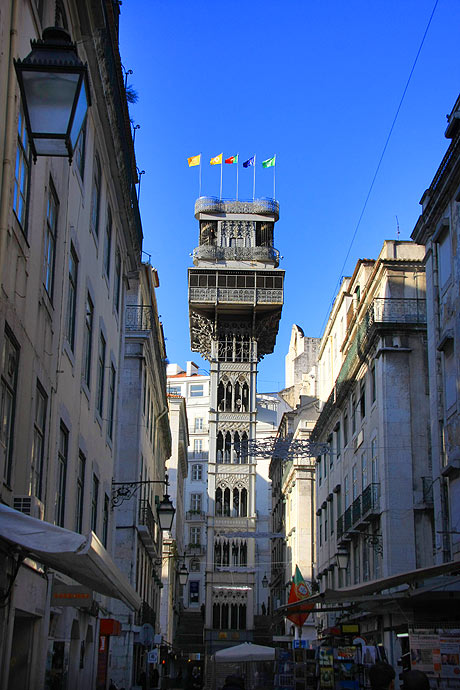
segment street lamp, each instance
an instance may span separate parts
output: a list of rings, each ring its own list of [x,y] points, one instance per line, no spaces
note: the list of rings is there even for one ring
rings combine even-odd
[[[262,584],[263,588],[267,588],[269,583],[268,579],[265,572],[263,579],[262,577]]]
[[[348,568],[349,558],[349,553],[347,549],[342,549],[336,553],[336,559],[337,565],[339,569],[345,570]]]
[[[70,163],[90,102],[90,97],[87,67],[79,58],[75,44],[71,42],[70,35],[65,29],[56,26],[44,29],[42,40],[31,41],[32,52],[22,60],[14,60],[14,65],[20,89],[29,141],[34,161],[39,156],[68,156]]]
[[[184,586],[187,584],[189,574],[186,566],[184,562],[179,569],[178,572],[179,585]]]
[[[162,500],[159,504],[157,508],[157,513],[161,531],[170,531],[172,527],[174,516],[176,511],[170,498],[168,494],[165,493]]]

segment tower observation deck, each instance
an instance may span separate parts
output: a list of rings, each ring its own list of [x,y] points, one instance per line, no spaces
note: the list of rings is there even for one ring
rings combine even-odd
[[[229,201],[200,196],[195,205],[195,217],[199,222],[199,244],[193,252],[193,266],[188,271],[188,288],[191,348],[208,360],[210,369],[209,453],[208,468],[208,513],[206,521],[206,604],[205,633],[206,651],[211,654],[220,648],[253,640],[254,614],[258,596],[257,590],[258,574],[256,540],[249,535],[257,530],[256,493],[256,459],[250,455],[251,441],[255,440],[256,416],[257,363],[274,349],[283,301],[284,271],[278,268],[280,256],[274,245],[274,226],[279,217],[279,205],[275,200]]]

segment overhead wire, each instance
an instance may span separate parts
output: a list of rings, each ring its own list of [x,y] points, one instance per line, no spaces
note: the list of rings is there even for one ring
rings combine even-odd
[[[333,295],[328,308],[326,316],[321,327],[321,333],[323,332],[343,276],[343,273],[363,217],[377,177],[400,111],[419,57],[422,49],[435,12],[438,4],[439,0],[435,0],[433,8],[426,27],[415,58],[407,80],[389,131],[381,154],[368,191],[354,231],[335,287]]]

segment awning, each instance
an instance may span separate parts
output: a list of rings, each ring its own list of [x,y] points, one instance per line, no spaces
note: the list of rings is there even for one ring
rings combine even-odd
[[[317,611],[327,610],[323,607],[331,606],[330,610],[334,610],[334,605],[339,607],[344,604],[361,603],[383,603],[394,599],[415,597],[422,593],[430,592],[431,587],[422,588],[418,587],[403,591],[390,592],[392,588],[400,587],[405,584],[411,585],[431,579],[460,573],[460,561],[449,561],[449,562],[405,572],[355,585],[337,590],[327,589],[323,592],[309,597],[308,602],[314,604]],[[295,611],[298,601],[278,608],[275,612],[282,615]],[[458,578],[452,578],[446,577],[442,585],[437,584],[437,589],[458,583]]]
[[[0,537],[19,546],[26,556],[31,557],[47,566],[67,575],[82,584],[99,593],[121,600],[130,608],[136,610],[140,608],[142,601],[127,579],[118,568],[96,535],[92,532],[88,535],[82,535],[26,515],[0,503]]]
[[[245,642],[244,643],[217,651],[214,656],[215,662],[236,662],[273,660],[275,657],[275,648]]]

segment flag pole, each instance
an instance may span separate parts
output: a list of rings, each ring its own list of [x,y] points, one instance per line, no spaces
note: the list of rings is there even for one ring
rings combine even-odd
[[[274,167],[274,192],[273,196],[274,202],[276,199],[276,153],[275,156],[275,163],[273,167]]]
[[[223,154],[221,154],[221,167],[220,184],[220,199],[222,199],[222,177],[223,159]]]
[[[239,152],[237,155],[237,160],[236,165],[237,163],[236,178],[236,199],[238,202],[238,178],[239,156]]]
[[[253,202],[255,199],[255,184],[256,166],[256,155],[254,155],[254,170],[253,187]]]
[[[201,158],[202,154],[200,152],[200,158],[199,175],[199,197],[201,197]]]

